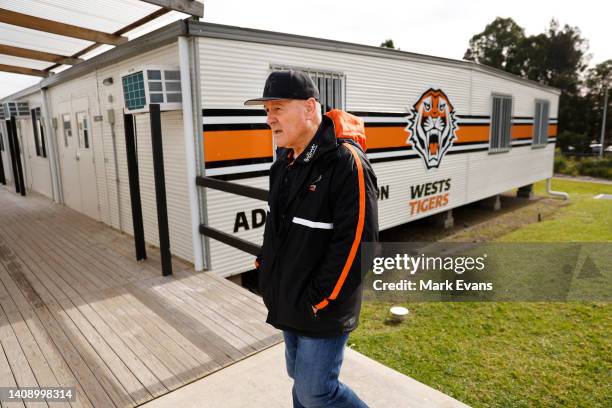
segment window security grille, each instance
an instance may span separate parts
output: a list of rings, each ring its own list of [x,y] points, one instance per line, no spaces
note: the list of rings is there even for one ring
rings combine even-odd
[[[28,102],[4,102],[4,114],[7,119],[14,117],[18,118],[22,117],[26,118],[30,116],[30,111]]]
[[[536,100],[535,105],[535,113],[533,133],[533,146],[538,147],[545,146],[548,141],[549,111],[549,102],[544,100]]]
[[[512,103],[512,96],[493,95],[492,99],[491,122],[490,139],[489,152],[493,153],[509,151],[511,144]]]
[[[272,65],[272,71],[285,71],[291,69],[304,71],[311,77],[319,89],[320,101],[323,113],[333,109],[345,109],[344,92],[345,77],[343,73],[333,72],[322,70],[281,65]]]

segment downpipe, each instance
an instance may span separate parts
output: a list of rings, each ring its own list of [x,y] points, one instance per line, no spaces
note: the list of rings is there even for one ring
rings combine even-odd
[[[546,191],[548,195],[561,198],[565,200],[569,200],[569,194],[565,192],[562,192],[551,190],[551,182],[552,178],[548,178],[547,180],[546,178]]]

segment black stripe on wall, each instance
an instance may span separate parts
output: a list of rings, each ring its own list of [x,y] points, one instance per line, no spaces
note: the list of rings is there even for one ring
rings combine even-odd
[[[243,179],[259,177],[268,176],[270,172],[269,170],[263,170],[259,171],[252,172],[236,173],[223,175],[207,176],[215,179],[227,181]]]
[[[205,167],[208,169],[226,167],[232,166],[247,165],[265,163],[269,163],[271,164],[273,160],[272,156],[268,157],[258,158],[251,158],[230,160],[214,161],[205,163]]]
[[[271,128],[265,123],[240,123],[238,124],[207,124],[203,125],[203,131],[216,131],[239,130],[267,130]]]
[[[266,112],[262,109],[261,110],[257,109],[202,109],[202,116],[266,116]]]

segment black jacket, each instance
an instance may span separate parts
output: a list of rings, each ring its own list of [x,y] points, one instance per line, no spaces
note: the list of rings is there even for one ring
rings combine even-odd
[[[359,144],[352,140],[337,139],[333,121],[325,115],[316,135],[300,156],[290,163],[289,150],[279,149],[278,159],[271,168],[270,177],[269,211],[266,222],[262,252],[258,258],[260,290],[269,312],[267,322],[279,329],[287,329],[312,337],[329,337],[352,331],[357,327],[361,302],[361,242],[372,242],[378,240],[377,199],[376,177],[366,156]],[[281,191],[286,172],[293,172],[291,185],[288,191]],[[317,307],[317,314],[313,312],[311,305]],[[341,115],[351,116],[337,110]]]

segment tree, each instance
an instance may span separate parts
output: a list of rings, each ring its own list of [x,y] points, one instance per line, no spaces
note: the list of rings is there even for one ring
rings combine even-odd
[[[606,90],[608,90],[608,100],[605,141],[608,146],[612,141],[612,126],[611,122],[612,102],[612,68],[612,59],[609,59],[588,70],[586,74],[585,83],[588,92],[586,96],[592,113],[589,118],[589,122],[592,128],[589,133],[593,139],[599,140],[601,129],[603,112],[604,110],[603,106]]]
[[[517,24],[512,18],[505,18],[497,17],[494,21],[486,26],[484,31],[475,35],[470,39],[469,46],[464,55],[464,59],[518,74],[519,65],[516,59],[519,48],[522,44],[525,38],[524,29]]]
[[[386,48],[395,49],[394,43],[392,39],[388,39],[386,40],[380,44],[380,47]]]
[[[578,92],[581,84],[580,77],[587,66],[586,59],[588,46],[586,41],[581,35],[579,28],[566,25],[561,30],[558,22],[552,18],[547,32],[536,36],[528,37],[528,43],[523,44],[524,48],[529,47],[525,55],[525,77],[556,87],[567,93],[574,94]]]
[[[511,19],[498,17],[493,22],[486,26],[484,31],[472,37],[464,59],[497,68],[560,89],[561,93],[559,105],[559,130],[581,134],[585,137],[593,133],[592,118],[593,110],[583,88],[582,76],[587,66],[587,54],[588,44],[577,27],[566,25],[561,28],[558,22],[552,18],[546,31],[536,35],[526,36],[523,28]]]
[[[612,58],[603,62],[588,70],[586,75],[585,84],[591,93],[596,94],[603,95],[604,88],[612,89]]]

